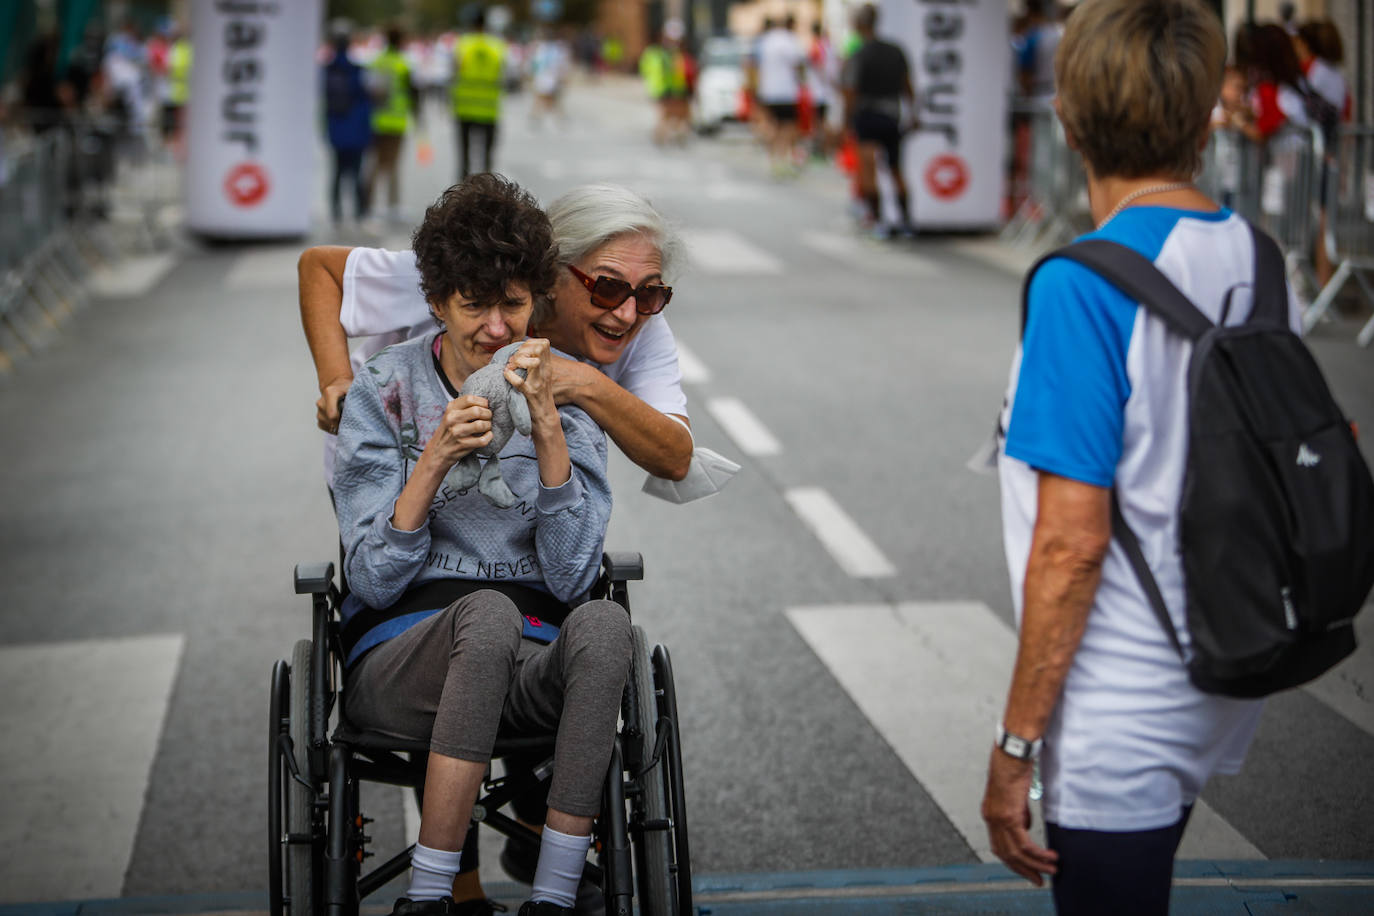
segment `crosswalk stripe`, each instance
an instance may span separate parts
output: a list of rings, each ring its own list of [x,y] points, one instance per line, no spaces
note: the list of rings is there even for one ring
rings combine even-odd
[[[759,457],[781,454],[781,444],[743,402],[733,397],[710,398],[706,403],[707,410],[741,450],[746,454]]]
[[[784,498],[846,573],[856,578],[876,578],[896,575],[896,569],[879,548],[839,505],[826,490],[816,487],[797,487],[785,491]]]
[[[174,254],[164,252],[127,258],[112,265],[104,266],[91,276],[91,291],[97,296],[115,298],[129,297],[134,298],[143,297],[157,285],[176,263]]]
[[[786,610],[788,619],[983,861],[995,861],[979,814],[994,726],[1002,711],[1017,647],[1014,632],[983,603],[963,601],[797,607]],[[1201,800],[1196,805],[1179,854],[1181,858],[1242,859],[1264,858],[1262,853]],[[1044,823],[1036,809],[1036,824]]]
[[[0,726],[8,751],[0,757],[0,784],[7,790],[4,817],[0,819],[0,903],[110,898],[121,895],[149,779],[185,639],[173,634],[0,648]]]
[[[724,274],[751,274],[774,275],[783,273],[783,264],[772,255],[755,246],[737,233],[729,230],[693,229],[681,231],[692,263],[710,272]]]
[[[704,363],[679,339],[677,343],[678,359],[682,382],[690,384],[703,384],[710,381],[711,373]]]

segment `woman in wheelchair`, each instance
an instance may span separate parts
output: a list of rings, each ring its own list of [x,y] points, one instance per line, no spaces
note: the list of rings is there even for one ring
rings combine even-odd
[[[604,434],[582,409],[555,406],[548,368],[552,353],[547,340],[527,340],[509,360],[506,376],[530,403],[531,435],[514,435],[500,455],[502,474],[519,501],[505,510],[444,480],[457,461],[491,440],[490,413],[483,398],[456,396],[465,378],[505,344],[522,339],[535,308],[547,308],[557,265],[549,221],[529,194],[496,175],[478,175],[448,190],[428,211],[413,240],[422,287],[441,330],[386,349],[372,358],[350,387],[340,425],[334,487],[350,595],[344,604],[342,629],[347,667],[346,714],[355,727],[429,743],[419,842],[414,849],[410,887],[394,914],[460,913],[450,895],[470,814],[487,769],[498,731],[556,735],[553,773],[533,892],[520,914],[571,913],[612,748],[633,645],[628,614],[609,600],[582,603],[596,577],[611,506]]]

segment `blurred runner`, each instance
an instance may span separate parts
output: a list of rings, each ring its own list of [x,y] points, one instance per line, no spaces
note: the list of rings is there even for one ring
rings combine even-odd
[[[474,138],[482,145],[482,171],[493,171],[493,152],[500,115],[504,67],[508,49],[503,40],[486,32],[486,11],[483,7],[476,14],[473,31],[462,36],[454,47],[455,77],[453,92],[453,106],[459,145],[459,181],[472,174],[470,146]]]
[[[185,109],[190,96],[190,77],[193,58],[192,46],[189,33],[177,24],[172,31],[174,38],[167,53],[167,93],[164,102],[162,124],[164,136],[180,159],[185,147]]]
[[[385,175],[388,185],[388,220],[401,223],[400,205],[400,185],[398,165],[401,147],[413,112],[418,116],[418,98],[409,66],[401,52],[403,37],[399,28],[392,26],[386,31],[386,47],[369,65],[368,83],[373,103],[372,126],[374,156],[366,188],[366,210],[372,213],[375,190],[380,177]]]
[[[839,65],[837,56],[821,21],[817,20],[812,26],[812,38],[807,57],[806,83],[813,108],[809,138],[814,155],[827,159],[834,150],[837,142],[834,130],[828,120],[836,94],[839,78]]]
[[[681,45],[683,25],[676,19],[666,22],[657,40],[649,45],[641,55],[639,69],[649,95],[659,106],[659,118],[653,133],[654,143],[661,145],[671,142],[684,143],[689,129],[688,104],[688,61]]]
[[[757,52],[757,97],[760,104],[766,107],[772,124],[769,146],[770,169],[774,177],[790,177],[799,173],[795,156],[799,134],[799,104],[807,60],[805,51],[794,33],[795,17],[788,13],[782,24],[766,31],[759,40]]]
[[[866,206],[863,222],[876,238],[889,238],[894,231],[882,224],[880,191],[877,182],[877,154],[882,151],[894,185],[895,201],[902,222],[895,230],[906,236],[914,236],[909,209],[908,191],[902,170],[901,147],[903,135],[914,126],[915,95],[906,56],[898,45],[876,38],[877,8],[866,3],[855,13],[854,26],[863,43],[846,64],[844,81],[848,123],[852,126],[858,145],[859,162],[858,179],[860,194]]]
[[[334,159],[331,186],[331,216],[336,227],[342,222],[341,187],[345,181],[352,185],[354,200],[354,216],[359,222],[368,216],[368,203],[366,189],[362,176],[363,157],[372,140],[371,125],[372,112],[363,69],[349,58],[351,30],[347,22],[335,22],[332,29],[333,57],[323,71],[323,90],[327,133]]]
[[[531,110],[531,124],[537,127],[541,125],[545,116],[552,116],[561,122],[564,118],[560,105],[561,95],[570,65],[570,54],[566,43],[547,27],[542,27],[530,53],[530,75],[534,101]]]

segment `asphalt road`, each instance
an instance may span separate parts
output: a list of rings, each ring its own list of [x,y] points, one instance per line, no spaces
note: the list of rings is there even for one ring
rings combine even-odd
[[[959,865],[987,860],[977,832],[976,791],[1008,670],[982,650],[1008,645],[1011,611],[994,478],[969,473],[963,464],[992,428],[1016,338],[1018,278],[994,239],[938,238],[884,244],[857,237],[846,218],[844,179],[822,166],[787,184],[769,181],[763,155],[740,133],[660,151],[648,142],[652,114],[631,83],[572,89],[563,125],[531,126],[523,98],[510,101],[498,148],[498,166],[547,201],[574,183],[613,179],[641,189],[683,229],[694,256],[666,316],[693,359],[687,384],[695,438],[744,465],[720,497],[680,507],[640,494],[641,472],[613,453],[614,514],[607,546],[643,552],[648,576],[631,591],[635,619],[673,651],[682,713],[695,870],[700,874]],[[98,295],[45,350],[0,381],[0,684],[10,696],[0,774],[8,815],[0,830],[0,902],[262,890],[265,886],[265,751],[268,671],[308,629],[308,602],[290,593],[293,563],[334,558],[334,522],[320,476],[315,379],[296,314],[294,258],[306,241],[259,247],[208,246],[187,238],[150,264],[157,281],[133,295]],[[1272,699],[1243,774],[1215,780],[1204,795],[1209,818],[1183,852],[1193,858],[1374,859],[1374,655],[1367,649],[1318,685]],[[1311,342],[1347,411],[1374,432],[1374,352],[1355,348],[1353,324],[1322,325]],[[425,166],[406,150],[403,209],[411,224],[454,175],[451,126],[435,109],[428,125],[436,156]],[[801,519],[817,493],[831,534],[849,520],[862,536],[844,544],[887,568],[855,576]],[[399,844],[405,827],[399,791],[370,792],[378,845]],[[405,226],[374,232],[322,229],[311,240],[405,245]],[[739,425],[739,405],[763,431]]]

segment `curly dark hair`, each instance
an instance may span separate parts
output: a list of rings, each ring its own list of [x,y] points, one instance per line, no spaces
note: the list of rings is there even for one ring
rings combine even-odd
[[[502,176],[483,172],[450,187],[427,209],[423,221],[413,235],[412,244],[421,278],[420,289],[428,303],[445,303],[456,293],[476,303],[504,300],[509,284],[517,281],[527,285],[536,303],[551,294],[556,280],[557,251],[549,219],[529,192]]]

